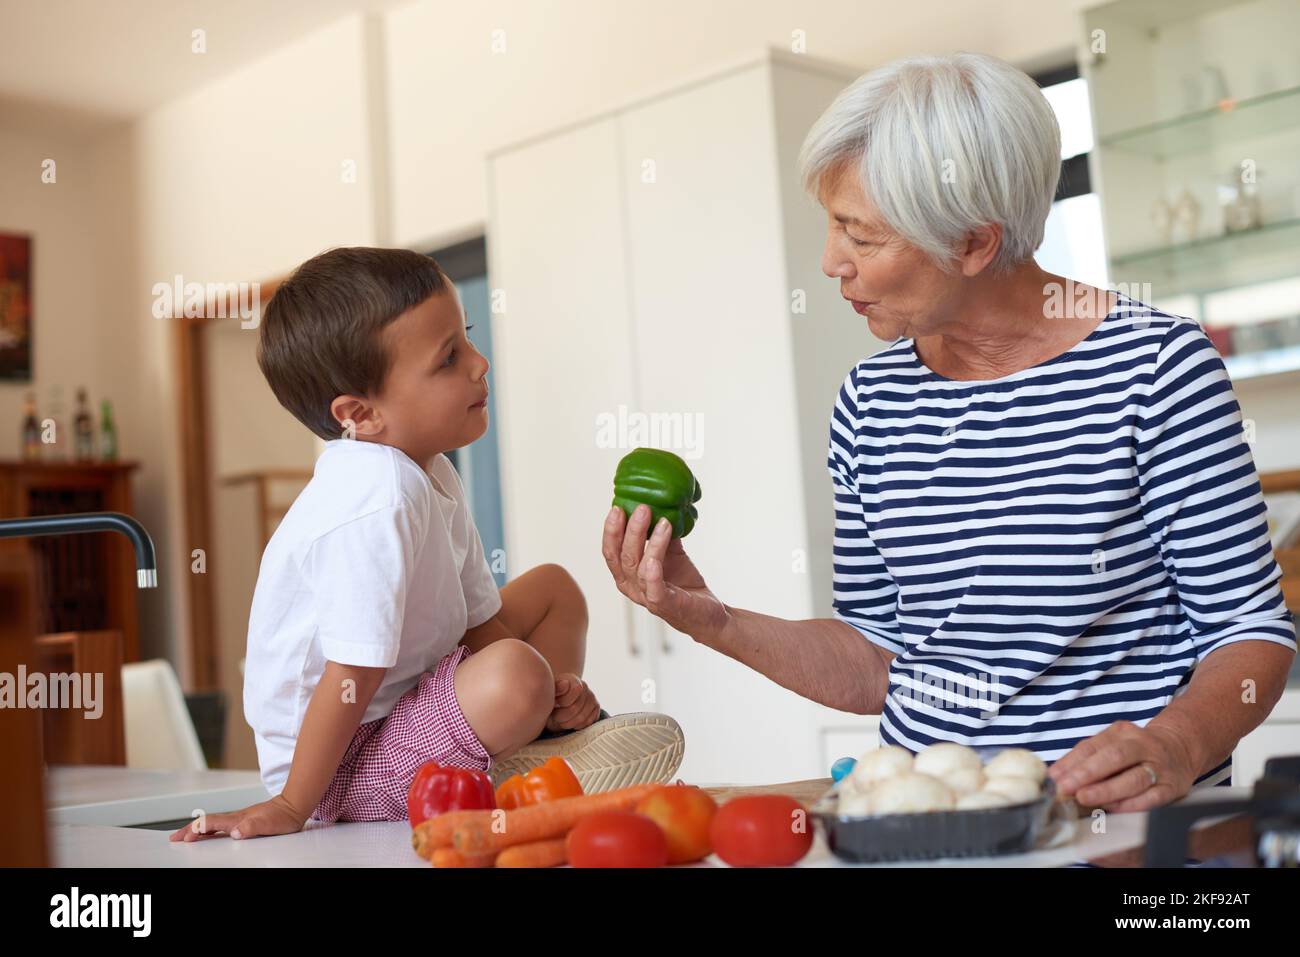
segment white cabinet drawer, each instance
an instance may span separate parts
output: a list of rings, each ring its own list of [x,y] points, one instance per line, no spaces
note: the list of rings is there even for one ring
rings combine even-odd
[[[822,762],[822,774],[829,776],[831,768],[835,761],[843,757],[859,758],[864,752],[879,748],[879,715],[865,715],[850,725],[839,725],[820,728],[820,738]]]
[[[1289,755],[1300,755],[1300,722],[1284,721],[1268,721],[1240,740],[1233,756],[1232,786],[1252,786],[1262,774],[1266,760],[1270,757]]]

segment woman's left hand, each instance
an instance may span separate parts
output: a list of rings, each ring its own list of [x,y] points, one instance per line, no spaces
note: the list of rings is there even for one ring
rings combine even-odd
[[[1117,721],[1093,737],[1083,740],[1050,767],[1048,773],[1063,796],[1073,794],[1078,804],[1114,812],[1144,811],[1166,804],[1188,794],[1197,775],[1196,761],[1181,734],[1169,727],[1140,727],[1128,721]]]

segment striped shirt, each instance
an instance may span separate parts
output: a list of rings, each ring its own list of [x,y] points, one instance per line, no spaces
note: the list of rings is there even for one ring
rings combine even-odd
[[[1026,746],[1050,763],[1117,720],[1143,726],[1186,688],[1194,667],[1211,652],[1235,641],[1262,640],[1296,648],[1294,619],[1283,603],[1257,472],[1223,360],[1197,321],[1164,313],[1120,293],[1116,308],[1079,344],[1055,358],[995,380],[957,381],[929,370],[906,337],[858,363],[844,380],[831,419],[828,464],[835,491],[833,614],[896,656],[889,669],[889,692],[880,718],[880,741],[916,751],[939,740],[979,747]],[[1231,783],[1230,758],[1197,778],[1196,787]]]

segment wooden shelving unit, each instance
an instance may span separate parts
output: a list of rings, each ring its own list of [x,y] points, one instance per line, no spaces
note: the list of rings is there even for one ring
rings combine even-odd
[[[139,660],[139,617],[134,549],[125,537],[107,532],[19,539],[30,554],[35,576],[37,634],[114,631],[121,633],[123,661]],[[133,515],[130,475],[139,467],[136,462],[37,462],[0,460],[0,517],[13,518],[72,513],[113,511]]]

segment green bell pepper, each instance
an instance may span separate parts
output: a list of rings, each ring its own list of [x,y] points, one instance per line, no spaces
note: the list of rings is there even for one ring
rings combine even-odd
[[[662,517],[671,522],[673,538],[684,538],[694,527],[698,514],[693,503],[699,501],[702,495],[700,484],[684,461],[672,452],[650,448],[637,448],[622,458],[618,464],[614,480],[614,496],[612,504],[623,509],[629,519],[639,503],[649,505],[652,513],[651,531]]]

